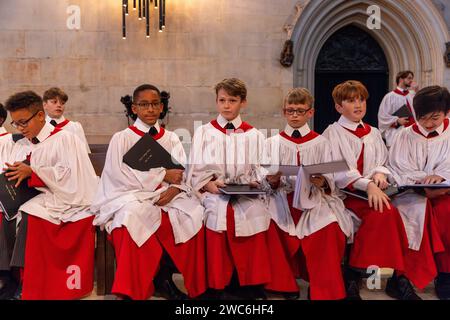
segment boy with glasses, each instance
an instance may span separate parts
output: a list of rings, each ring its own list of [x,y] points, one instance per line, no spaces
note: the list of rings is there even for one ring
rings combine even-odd
[[[297,177],[282,177],[278,174],[266,177],[275,193],[270,197],[269,209],[272,215],[292,266],[295,276],[307,274],[310,282],[310,290],[309,295],[312,300],[324,300],[345,299],[346,293],[341,269],[341,265],[345,251],[346,239],[352,237],[353,226],[350,216],[346,211],[342,201],[336,196],[334,181],[332,175],[317,175],[310,178],[311,186],[309,199],[316,204],[312,207],[297,209],[293,207],[293,196]],[[309,128],[308,121],[314,116],[313,97],[306,88],[296,88],[289,91],[284,100],[283,114],[287,122],[285,129],[279,134],[267,139],[267,145],[266,149],[270,165],[305,165],[318,164],[331,161],[331,147],[326,139]],[[306,270],[302,270],[301,257],[302,253],[306,261]]]

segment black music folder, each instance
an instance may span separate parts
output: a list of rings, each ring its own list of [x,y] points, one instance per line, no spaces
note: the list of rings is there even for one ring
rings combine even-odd
[[[449,188],[450,190],[450,182],[446,182],[448,181],[440,183],[434,184],[417,184],[405,185],[399,186],[399,189],[403,191],[411,189],[416,190],[421,190],[426,188],[433,189],[440,189],[445,188],[443,189]]]
[[[27,181],[25,180],[21,182],[18,188],[15,187],[17,180],[8,181],[8,178],[4,174],[0,174],[0,206],[2,211],[5,215],[6,219],[9,220],[13,219],[17,214],[20,206],[40,193],[37,189],[28,187]]]
[[[397,110],[393,115],[398,117],[401,118],[406,118],[413,117],[413,116],[410,110],[406,104],[405,104]]]
[[[157,168],[162,167],[166,169],[180,169],[184,170],[185,168],[172,157],[170,153],[153,138],[150,134],[146,133],[123,157],[123,162],[132,168],[141,171],[147,171],[153,168]]]

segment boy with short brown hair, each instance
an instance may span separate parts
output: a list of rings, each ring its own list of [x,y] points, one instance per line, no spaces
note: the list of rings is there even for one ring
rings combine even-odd
[[[69,120],[64,117],[65,105],[68,100],[68,96],[61,88],[53,87],[44,92],[43,97],[43,106],[46,113],[46,121],[51,124],[55,127],[61,129],[68,130],[76,135],[85,145],[89,154],[90,150],[82,125],[78,122]]]
[[[388,152],[379,131],[362,121],[366,113],[366,101],[370,95],[362,82],[350,80],[336,86],[333,91],[333,97],[336,109],[341,115],[340,119],[328,127],[323,134],[331,141],[333,160],[345,159],[351,171],[335,173],[336,186],[341,189],[358,190],[367,192],[368,201],[349,195],[344,201],[346,207],[353,212],[358,226],[350,252],[349,263],[345,271],[348,299],[361,299],[359,295],[359,283],[361,279],[362,271],[373,265],[383,268],[388,267],[403,272],[405,268],[403,255],[407,245],[406,233],[398,210],[391,204],[388,196],[382,191],[389,186],[388,178],[392,175],[387,168]],[[399,275],[400,291],[398,298],[408,300],[420,299],[415,293],[408,279]]]
[[[262,133],[241,119],[241,111],[247,104],[245,84],[240,79],[230,78],[222,81],[215,86],[216,96],[216,104],[219,114],[217,118],[197,129],[194,135],[190,156],[190,163],[188,181],[200,195],[205,211],[206,239],[208,282],[210,288],[220,291],[220,297],[225,298],[226,294],[223,290],[232,283],[233,273],[238,276],[234,285],[248,287],[239,289],[238,294],[249,292],[248,299],[264,296],[262,288],[280,292],[298,292],[298,287],[294,277],[288,272],[290,267],[285,256],[265,202],[259,197],[245,195],[231,196],[223,194],[218,190],[226,184],[255,185],[263,179],[259,166],[264,155],[264,137]],[[269,249],[269,240],[272,245]]]

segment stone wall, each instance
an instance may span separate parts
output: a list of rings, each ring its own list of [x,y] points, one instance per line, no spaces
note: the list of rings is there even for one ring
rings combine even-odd
[[[67,116],[72,119],[81,121],[91,143],[106,142],[112,133],[125,127],[127,123],[120,100],[121,95],[130,94],[138,84],[151,83],[171,93],[171,105],[173,112],[169,118],[169,128],[185,127],[192,132],[194,120],[206,122],[215,114],[215,95],[212,88],[214,84],[226,77],[241,77],[249,87],[249,106],[246,112],[247,118],[259,127],[269,128],[282,126],[279,110],[284,91],[292,85],[291,69],[283,70],[278,60],[284,40],[282,27],[295,2],[288,0],[277,1],[261,0],[216,0],[168,1],[167,8],[166,32],[158,33],[154,18],[150,38],[146,40],[144,22],[138,21],[136,12],[130,11],[127,24],[128,38],[123,40],[121,34],[121,0],[103,0],[99,1],[85,0],[18,0],[14,1],[0,1],[0,101],[4,101],[15,90],[32,89],[40,93],[50,86],[59,86],[68,92]],[[78,5],[81,9],[81,27],[79,31],[67,30],[66,21],[69,16],[66,12],[68,5]]]
[[[60,86],[69,94],[67,117],[82,122],[90,143],[106,143],[113,133],[128,125],[120,101],[121,95],[130,94],[137,85],[144,83],[152,83],[164,90],[170,91],[172,112],[169,117],[169,129],[185,128],[192,133],[195,121],[207,122],[215,115],[215,97],[212,87],[224,77],[238,77],[243,79],[249,87],[249,105],[244,117],[259,128],[283,128],[283,121],[279,111],[283,95],[293,84],[293,68],[282,68],[278,61],[286,36],[283,30],[284,23],[293,10],[296,0],[188,0],[169,0],[167,7],[167,27],[164,33],[156,32],[155,10],[152,14],[151,38],[146,39],[144,23],[137,20],[136,12],[130,11],[127,28],[128,36],[126,40],[121,39],[121,0],[17,0],[13,1],[0,1],[0,101],[4,101],[12,93],[19,90],[32,89],[42,94],[49,86]],[[69,5],[78,5],[81,9],[81,30],[68,30],[66,23],[68,16],[66,10]],[[446,77],[450,85],[450,72]],[[448,19],[448,7],[444,14]],[[446,0],[433,0],[438,3]]]

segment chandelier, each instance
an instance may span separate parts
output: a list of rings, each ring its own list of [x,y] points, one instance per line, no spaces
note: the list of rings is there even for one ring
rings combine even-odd
[[[149,38],[150,36],[150,25],[151,11],[155,11],[154,18],[159,18],[159,32],[162,32],[165,28],[165,10],[166,0],[133,0],[133,11],[137,11],[137,15],[139,20],[144,20],[146,23],[146,37]],[[122,0],[122,36],[125,40],[127,35],[126,22],[126,17],[129,16],[129,4],[130,0]]]

